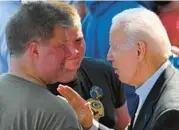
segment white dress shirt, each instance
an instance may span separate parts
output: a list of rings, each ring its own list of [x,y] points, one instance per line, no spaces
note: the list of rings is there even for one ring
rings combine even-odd
[[[169,66],[170,62],[168,61],[166,61],[151,77],[142,85],[136,89],[136,93],[139,97],[139,104],[137,110],[135,114],[134,125],[135,123],[135,122],[142,107],[144,103],[144,102],[146,99],[149,93],[153,87],[159,77],[164,70]]]

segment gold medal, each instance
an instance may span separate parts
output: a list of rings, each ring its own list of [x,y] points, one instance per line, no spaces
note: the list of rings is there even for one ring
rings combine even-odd
[[[102,102],[99,100],[97,100],[92,98],[87,101],[90,102],[91,106],[91,108],[93,112],[94,119],[98,120],[100,118],[104,116],[104,108]]]

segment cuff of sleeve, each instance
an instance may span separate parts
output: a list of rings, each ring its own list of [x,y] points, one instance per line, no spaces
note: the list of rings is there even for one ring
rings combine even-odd
[[[93,126],[89,129],[87,130],[98,130],[99,126],[99,124],[94,118],[93,120]]]

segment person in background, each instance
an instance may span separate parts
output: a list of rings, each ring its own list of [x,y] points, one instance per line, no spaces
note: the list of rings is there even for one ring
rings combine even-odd
[[[138,1],[141,5],[145,7],[145,8],[153,11],[156,7],[155,3],[153,2],[155,1]]]
[[[88,10],[86,6],[85,1],[75,1],[70,4],[78,11],[78,12],[81,18],[81,21],[83,21],[83,19],[86,15],[88,11]]]
[[[159,3],[161,2],[156,2],[158,5],[158,14],[161,20],[167,31],[170,41],[172,45],[173,46],[179,48],[179,36],[178,38],[179,32],[179,2],[177,1],[169,1],[167,2],[169,3],[165,2],[167,4],[160,4],[163,2]]]
[[[89,58],[84,57],[85,49],[85,43],[83,38],[81,24],[72,32],[71,31],[69,37],[67,40],[71,46],[71,50],[74,54],[65,60],[64,69],[65,67],[66,72],[63,76],[59,78],[57,83],[53,84],[50,84],[46,87],[55,95],[59,95],[57,89],[59,84],[67,85],[69,86],[83,97],[85,100],[90,102],[94,117],[93,121],[97,130],[99,126],[105,125],[110,128],[115,128],[119,130],[123,130],[128,124],[130,120],[129,116],[126,102],[123,90],[121,83],[118,79],[117,75],[114,73],[114,69],[106,61]],[[58,2],[53,2],[51,3],[60,8],[63,8],[69,12],[74,18],[79,16],[76,10],[71,6],[64,3]],[[86,113],[82,115],[78,114],[79,119],[81,122],[82,127],[86,129],[91,127],[85,124],[90,124],[90,120],[92,116],[88,116]],[[78,102],[81,100],[77,100],[74,102]],[[76,108],[81,107],[80,105]]]
[[[81,18],[82,21],[85,16],[88,10],[86,6],[85,1],[73,0],[65,1],[67,0],[63,0],[60,2],[64,2],[68,4],[73,6],[77,11]]]
[[[65,74],[64,62],[69,57],[73,57],[72,45],[67,43],[74,29],[80,25],[80,17],[73,17],[65,10],[44,2],[29,2],[22,5],[18,11],[13,16],[8,23],[6,29],[6,40],[10,55],[10,72],[0,75],[0,89],[1,87],[0,96],[0,129],[3,130],[82,130],[79,121],[75,112],[72,108],[63,98],[55,96],[48,91],[46,87],[47,84],[54,83]],[[90,107],[88,104],[86,107]]]
[[[170,58],[171,61],[177,69],[179,69],[179,2],[177,1],[154,1],[157,7],[156,13],[158,14],[166,30],[172,46],[173,57],[172,55]]]
[[[0,23],[0,74],[8,72],[9,68],[9,62],[10,58],[9,55],[9,51],[7,47],[5,35],[5,31],[6,25],[9,20],[12,16],[17,11],[21,4],[21,2],[19,1],[0,1],[0,20],[1,18]]]
[[[132,8],[142,7],[138,2],[128,1],[86,1],[86,5],[88,9],[88,12],[82,22],[83,32],[86,44],[86,51],[85,55],[92,58],[97,58],[104,59],[106,58],[109,47],[109,32],[112,21],[113,16],[127,9]]]

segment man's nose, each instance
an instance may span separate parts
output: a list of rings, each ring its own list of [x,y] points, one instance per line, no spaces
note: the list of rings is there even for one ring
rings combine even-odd
[[[110,48],[107,55],[107,59],[108,61],[112,61],[113,59],[112,52],[111,48]]]
[[[79,52],[79,50],[72,44],[70,44],[67,48],[68,52],[67,50],[67,56],[66,54],[67,57],[76,56]]]

